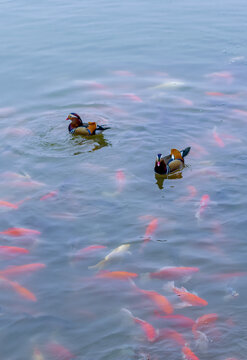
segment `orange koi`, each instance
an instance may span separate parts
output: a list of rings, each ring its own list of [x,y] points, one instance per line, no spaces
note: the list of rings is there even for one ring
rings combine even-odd
[[[16,237],[23,236],[32,235],[36,235],[41,234],[41,232],[36,230],[23,228],[10,228],[4,231],[0,232],[0,234]]]
[[[165,320],[165,323],[168,323],[173,326],[180,327],[188,328],[192,329],[192,328],[195,323],[195,321],[183,315],[178,314],[176,315],[161,315],[159,312],[155,311],[154,313],[156,317],[161,318]]]
[[[107,248],[106,246],[100,245],[92,245],[81,249],[77,251],[76,256],[75,254],[76,259],[80,259],[85,257],[87,255],[92,254],[92,252],[103,249]]]
[[[138,274],[124,271],[113,271],[103,270],[98,272],[96,276],[98,278],[106,278],[120,280],[127,280],[130,278],[134,278],[138,276]]]
[[[216,80],[219,79],[224,79],[231,82],[233,80],[233,76],[232,73],[231,73],[227,71],[224,71],[220,72],[216,72],[206,75],[206,77],[212,78]]]
[[[206,92],[206,95],[211,96],[220,97],[227,96],[231,96],[220,92]]]
[[[195,216],[198,220],[207,207],[210,201],[210,196],[208,194],[204,194],[201,199],[200,202],[199,207],[195,215]]]
[[[199,360],[199,359],[192,351],[188,346],[184,346],[182,349],[182,352],[186,360]]]
[[[166,297],[162,295],[155,291],[151,290],[145,290],[138,288],[134,282],[135,281],[130,280],[131,283],[135,290],[140,293],[143,294],[151,300],[160,310],[169,315],[173,313],[173,307]]]
[[[187,196],[182,197],[177,200],[181,201],[188,201],[194,198],[197,194],[197,190],[194,186],[190,185],[188,185],[187,188],[189,192],[189,195]]]
[[[198,329],[202,327],[207,326],[209,324],[216,323],[214,322],[218,319],[218,315],[214,313],[210,314],[206,314],[198,318],[197,319],[194,324],[192,328],[192,331],[196,339],[199,337],[198,334]]]
[[[34,302],[38,300],[37,299],[35,295],[29,290],[26,288],[22,286],[18,283],[13,281],[11,281],[3,277],[1,277],[0,280],[4,280],[3,281],[6,285],[11,287],[12,288],[22,297],[26,299]]]
[[[144,237],[144,242],[146,242],[150,241],[150,238],[156,230],[158,225],[158,219],[156,218],[154,218],[148,225],[145,232]]]
[[[174,340],[177,344],[181,346],[185,346],[186,342],[184,338],[181,334],[174,330],[163,329],[159,329],[159,334],[157,338],[156,339],[157,341],[165,339],[170,339]]]
[[[138,96],[132,93],[127,93],[123,95],[125,96],[125,97],[133,101],[134,102],[143,102],[143,100]]]
[[[189,304],[191,306],[204,306],[208,305],[208,302],[205,300],[194,294],[187,291],[188,290],[183,287],[181,288],[176,288],[174,285],[174,283],[172,283],[172,289],[175,294],[181,298],[184,302]]]
[[[127,309],[123,309],[125,308],[121,309],[128,314],[132,319],[135,323],[139,324],[143,330],[148,340],[148,341],[152,342],[155,340],[156,336],[156,331],[154,327],[149,323],[139,318],[133,316],[133,314]]]
[[[14,209],[18,209],[18,205],[16,204],[11,203],[7,201],[0,200],[0,206],[3,207],[8,207]]]
[[[29,253],[29,250],[25,249],[25,248],[10,246],[0,246],[0,254],[15,255],[21,254],[25,254]]]
[[[48,193],[40,198],[41,201],[49,199],[55,197],[58,193],[58,191],[52,191]]]
[[[17,266],[10,266],[8,267],[4,270],[0,271],[0,276],[13,276],[21,274],[38,270],[46,267],[46,265],[42,263],[31,263],[33,264],[29,264]]]
[[[212,274],[212,278],[216,280],[225,280],[237,277],[246,276],[247,274],[247,272],[234,272],[232,273],[225,273],[213,275]]]
[[[219,147],[224,147],[225,145],[222,139],[221,139],[217,133],[215,128],[214,127],[213,134],[214,139]]]
[[[50,343],[46,345],[46,350],[50,356],[51,356],[55,359],[64,360],[70,360],[75,358],[75,354],[74,356],[68,349],[61,345],[57,343]]]
[[[195,267],[165,267],[160,270],[156,272],[152,272],[148,274],[151,278],[155,278],[162,279],[171,280],[186,276],[199,271],[199,268]]]

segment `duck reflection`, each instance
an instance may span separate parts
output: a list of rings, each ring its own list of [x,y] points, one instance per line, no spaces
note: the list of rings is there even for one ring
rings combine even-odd
[[[77,145],[85,145],[86,143],[93,146],[93,148],[88,152],[92,152],[100,149],[107,146],[111,146],[111,143],[105,139],[105,138],[102,132],[99,134],[93,135],[89,137],[86,137],[86,136],[82,138],[81,136],[76,136],[76,139]],[[78,153],[78,152],[74,154],[77,155]]]
[[[157,174],[155,173],[156,184],[158,185],[159,189],[163,189],[164,188],[163,184],[165,179],[167,180],[172,179],[180,179],[184,176],[182,176],[182,171],[177,171],[177,172],[167,175],[163,175]]]

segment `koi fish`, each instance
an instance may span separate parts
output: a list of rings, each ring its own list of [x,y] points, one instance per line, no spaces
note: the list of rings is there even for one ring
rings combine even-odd
[[[192,332],[193,332],[195,338],[197,339],[198,337],[198,329],[200,329],[200,328],[208,325],[209,324],[213,324],[218,319],[218,315],[214,313],[210,314],[206,314],[198,318],[197,319],[194,324],[192,328]]]
[[[165,339],[170,339],[174,340],[177,344],[181,346],[185,346],[186,342],[184,338],[181,334],[174,330],[163,329],[159,329],[159,334],[156,339],[157,341]]]
[[[132,93],[125,93],[127,94],[123,94],[123,96],[133,101],[134,102],[143,102],[143,100],[138,96]]]
[[[5,276],[3,277],[9,276],[13,276],[21,274],[28,272],[32,272],[46,267],[46,265],[42,263],[31,263],[33,264],[29,264],[17,266],[10,266],[8,267],[4,270],[0,271],[0,276]]]
[[[10,255],[11,255],[28,254],[29,252],[30,251],[24,248],[11,246],[0,246],[0,254],[5,255],[5,254]]]
[[[210,196],[208,194],[204,194],[201,199],[200,202],[198,210],[196,212],[195,217],[198,219],[200,219],[201,216],[203,212],[204,212],[208,205],[210,201]]]
[[[133,320],[136,323],[140,325],[144,332],[148,340],[148,341],[152,342],[155,340],[156,336],[156,331],[154,327],[149,323],[139,318],[133,316],[133,314],[127,309],[123,308],[122,311],[126,312]]]
[[[40,198],[40,201],[46,200],[54,197],[58,194],[58,191],[52,191],[48,193]]]
[[[133,278],[138,277],[138,274],[124,271],[112,271],[102,270],[95,276],[98,278],[106,278],[120,280],[128,280],[129,278]]]
[[[197,194],[197,190],[194,186],[190,185],[188,185],[187,188],[189,192],[189,195],[187,196],[182,197],[177,200],[181,202],[181,201],[185,202],[183,201],[188,201],[194,198]]]
[[[191,274],[199,271],[199,268],[195,267],[164,267],[158,271],[149,273],[149,276],[152,278],[163,279],[170,280],[177,279],[182,277],[187,276]]]
[[[185,86],[185,83],[179,80],[171,80],[166,82],[165,82],[153,87],[150,88],[153,89],[159,89],[172,88],[176,88]]]
[[[169,323],[168,324],[173,326],[180,327],[188,328],[192,329],[192,328],[195,323],[195,321],[183,315],[178,314],[174,315],[163,315],[156,311],[155,310],[154,314],[156,317],[161,318],[165,320],[165,323]]]
[[[89,268],[87,269],[101,269],[105,266],[108,261],[110,261],[115,258],[122,255],[127,252],[130,246],[130,244],[124,244],[122,245],[121,245],[109,253],[105,258],[95,265],[87,267]]]
[[[167,286],[170,286],[173,292],[183,300],[181,301],[183,301],[190,306],[204,306],[208,305],[208,302],[205,300],[196,295],[196,294],[188,292],[188,290],[183,287],[182,288],[178,288],[174,286],[174,282],[172,282]]]
[[[0,206],[2,207],[6,207],[14,209],[18,209],[18,205],[16,204],[11,203],[7,201],[0,200]]]
[[[226,96],[228,95],[220,92],[206,92],[206,95],[210,96],[214,96],[219,97]]]
[[[41,234],[41,232],[36,230],[23,228],[10,228],[4,231],[0,232],[0,234],[16,237],[24,236],[29,235],[37,235]]]
[[[68,350],[68,349],[63,346],[59,344],[54,342],[55,343],[50,343],[46,345],[46,350],[50,356],[51,356],[55,359],[64,360],[69,360],[77,358]]]
[[[92,245],[87,247],[86,247],[77,251],[75,257],[77,258],[75,259],[80,259],[86,257],[84,256],[89,255],[98,250],[105,249],[106,247],[107,246],[99,245]]]
[[[219,147],[224,147],[225,145],[223,141],[219,136],[216,131],[216,128],[214,128],[213,131],[213,135],[214,139]]]
[[[35,295],[29,290],[26,288],[22,286],[18,283],[13,281],[11,281],[3,277],[0,277],[0,280],[4,282],[3,283],[15,290],[20,296],[26,299],[34,302],[38,300],[37,299]]]
[[[43,355],[39,349],[35,348],[33,354],[33,360],[45,360],[44,356]]]
[[[151,290],[144,290],[137,287],[133,280],[130,279],[130,282],[135,290],[140,293],[143,294],[151,300],[160,310],[169,315],[173,313],[173,307],[166,297],[162,295],[155,291]]]
[[[120,169],[116,171],[116,178],[118,186],[118,192],[122,192],[123,189],[126,182],[126,178],[124,172]]]
[[[179,98],[180,103],[181,103],[187,106],[193,106],[193,102],[191,100],[184,98]]]
[[[199,359],[192,351],[188,346],[184,346],[182,349],[182,354],[183,354],[185,359],[188,360],[199,360]]]
[[[156,230],[158,225],[158,220],[159,219],[155,218],[154,219],[150,221],[150,222],[146,228],[144,236],[144,244],[148,242],[153,234]]]
[[[115,70],[117,71],[112,71],[112,73],[116,75],[121,76],[128,77],[133,76],[135,75],[131,72],[126,70]]]
[[[231,73],[227,71],[224,71],[220,72],[216,72],[208,74],[205,76],[216,80],[220,79],[223,79],[231,82],[233,80],[233,76],[232,73]]]

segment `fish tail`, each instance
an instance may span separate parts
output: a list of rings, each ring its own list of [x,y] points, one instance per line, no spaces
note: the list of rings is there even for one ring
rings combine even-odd
[[[98,263],[92,266],[89,266],[88,269],[102,269],[103,268],[105,263],[105,259],[103,260],[102,260]]]

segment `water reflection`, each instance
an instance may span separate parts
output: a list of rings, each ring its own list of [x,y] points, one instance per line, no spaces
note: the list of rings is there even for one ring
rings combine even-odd
[[[80,135],[74,135],[75,140],[77,145],[85,145],[86,142],[94,147],[88,152],[92,152],[100,149],[106,146],[111,146],[111,143],[107,140],[105,138],[103,134],[104,133],[100,133],[89,137],[83,137]],[[77,155],[81,153],[82,152],[78,151],[73,155]]]
[[[180,179],[184,176],[182,176],[182,171],[178,171],[172,174],[167,175],[163,175],[157,174],[155,173],[156,184],[158,185],[159,189],[163,189],[164,188],[163,184],[165,179],[169,180],[170,179]]]

